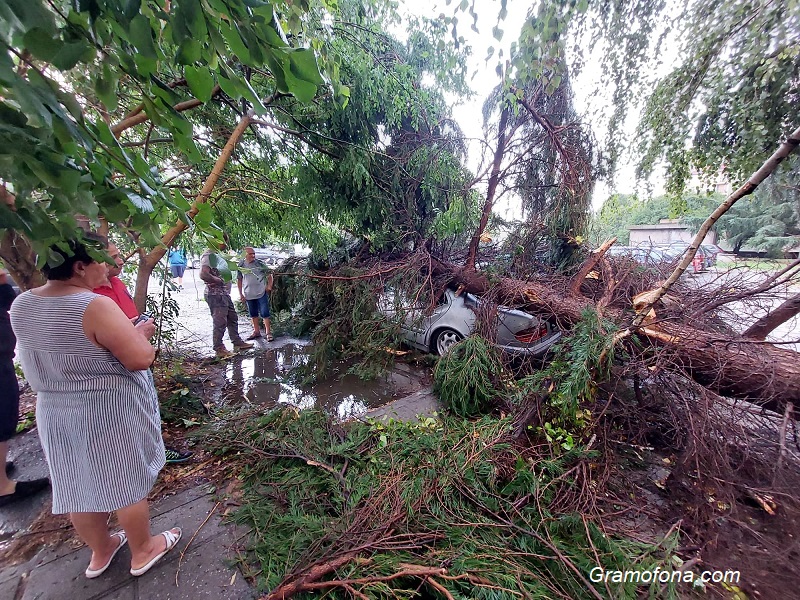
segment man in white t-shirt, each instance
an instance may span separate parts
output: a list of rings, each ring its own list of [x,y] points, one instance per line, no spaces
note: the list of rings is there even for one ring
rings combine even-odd
[[[259,324],[259,318],[263,318],[267,341],[273,341],[271,331],[269,297],[273,284],[273,276],[265,262],[256,258],[254,247],[245,247],[245,258],[238,263],[237,285],[241,301],[247,304],[248,312],[253,324],[253,333],[246,339],[250,340],[262,337]]]

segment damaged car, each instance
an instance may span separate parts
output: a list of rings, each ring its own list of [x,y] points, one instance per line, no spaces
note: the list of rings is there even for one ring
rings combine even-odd
[[[387,290],[379,296],[378,305],[380,312],[391,319],[399,319],[404,342],[415,348],[441,356],[445,354],[456,344],[474,332],[477,320],[477,309],[481,303],[480,299],[469,293],[458,294],[448,287],[440,296],[433,310],[428,312],[424,303],[409,300],[393,290]],[[561,331],[551,322],[520,310],[499,306],[497,310],[495,346],[505,353],[538,357],[544,355],[561,337]]]

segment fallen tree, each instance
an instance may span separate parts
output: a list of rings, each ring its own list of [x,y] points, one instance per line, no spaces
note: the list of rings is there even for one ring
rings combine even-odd
[[[772,345],[701,330],[685,324],[656,317],[645,323],[636,333],[650,344],[669,349],[675,361],[698,382],[719,394],[748,400],[781,413],[786,402],[797,404],[800,399],[800,364],[796,352]],[[504,278],[490,282],[488,278],[480,273],[439,262],[434,271],[436,275],[448,277],[465,291],[479,295],[487,294],[491,289],[492,297],[499,303],[554,317],[564,326],[577,322],[587,309],[596,309],[596,303],[590,299],[567,291],[564,285],[554,285],[553,279],[521,282],[514,279]],[[614,307],[606,307],[603,312],[604,317],[621,325],[631,320],[635,313]]]

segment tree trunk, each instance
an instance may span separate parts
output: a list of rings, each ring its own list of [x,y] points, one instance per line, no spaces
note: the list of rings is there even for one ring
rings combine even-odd
[[[631,325],[630,329],[634,330],[642,325],[652,306],[667,293],[670,287],[674,284],[690,265],[699,247],[703,242],[706,235],[721,216],[725,214],[738,200],[754,192],[757,187],[800,145],[800,127],[797,127],[778,148],[748,180],[720,204],[702,224],[684,255],[682,260],[669,277],[652,296],[649,302],[640,308]]]
[[[495,151],[492,168],[487,188],[487,193],[478,228],[473,235],[470,241],[468,255],[466,263],[467,268],[474,270],[475,266],[478,247],[482,236],[488,223],[490,217],[499,180],[500,170],[502,161],[506,147],[506,129],[508,118],[508,108],[503,108],[501,114],[498,127],[498,136],[497,147]]]
[[[743,337],[754,340],[765,340],[767,336],[778,327],[800,313],[800,294],[797,294],[784,302],[774,310],[769,313],[757,321],[744,332]]]
[[[40,270],[36,268],[36,256],[28,239],[20,233],[14,230],[5,230],[0,241],[0,257],[10,274],[21,290],[28,290],[42,285],[46,282],[44,276]]]
[[[780,413],[787,402],[800,403],[800,363],[796,352],[764,343],[745,340],[735,340],[680,324],[669,322],[645,324],[636,334],[652,345],[669,350],[671,359],[691,377],[709,389],[723,395],[747,400]],[[491,284],[499,302],[544,315],[554,315],[563,328],[579,320],[586,309],[596,310],[596,305],[591,300],[570,294],[547,283],[502,279]],[[448,274],[453,282],[463,285],[465,290],[477,294],[485,293],[491,286],[485,275],[442,263],[434,263],[434,273]],[[630,319],[631,312],[608,307],[603,310],[604,317],[622,326]]]

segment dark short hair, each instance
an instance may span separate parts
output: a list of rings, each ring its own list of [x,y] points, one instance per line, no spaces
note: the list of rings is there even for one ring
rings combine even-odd
[[[95,233],[89,232],[83,234],[83,239],[71,239],[61,243],[50,246],[47,261],[41,269],[48,280],[58,280],[62,281],[70,279],[73,275],[74,265],[79,262],[86,264],[98,262],[90,253],[90,246],[95,252],[104,250],[108,244],[107,239]]]

